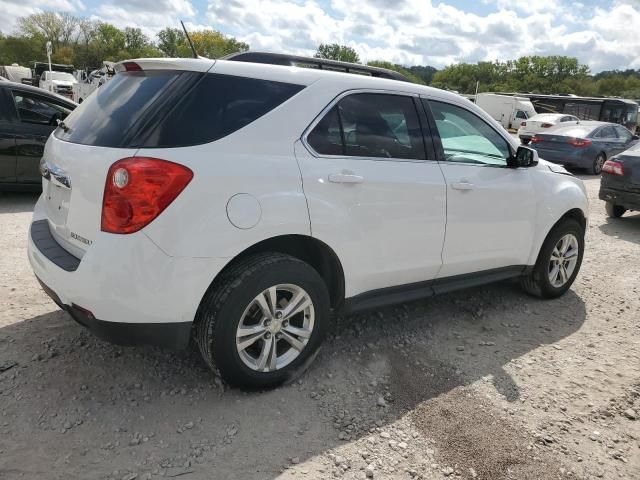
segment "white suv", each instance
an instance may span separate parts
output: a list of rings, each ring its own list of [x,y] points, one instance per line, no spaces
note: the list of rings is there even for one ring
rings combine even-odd
[[[217,367],[226,381],[239,386],[268,387],[284,381],[309,363],[331,325],[331,314],[381,306],[509,278],[521,278],[526,291],[548,298],[561,296],[574,281],[582,260],[588,206],[583,183],[561,167],[539,160],[534,150],[521,146],[482,110],[456,94],[379,76],[375,69],[370,76],[242,61],[194,59],[144,59],[119,63],[117,75],[79,106],[48,139],[42,163],[43,193],[35,207],[27,251],[33,270],[48,294],[77,321],[104,338],[124,344],[146,343],[184,348],[193,337],[208,365]]]

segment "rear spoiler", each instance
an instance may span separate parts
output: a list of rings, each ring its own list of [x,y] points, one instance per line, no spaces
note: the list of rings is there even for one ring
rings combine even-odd
[[[207,72],[214,66],[215,60],[206,59],[202,58],[143,58],[126,60],[116,63],[114,66],[116,73],[130,71],[163,70],[178,70],[200,72]]]

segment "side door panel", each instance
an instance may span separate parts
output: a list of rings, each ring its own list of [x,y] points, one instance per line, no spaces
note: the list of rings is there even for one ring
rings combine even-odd
[[[532,245],[537,207],[535,194],[529,170],[525,168],[514,169],[498,163],[494,158],[489,161],[497,163],[481,163],[482,155],[473,152],[465,161],[465,153],[454,148],[467,149],[472,152],[489,141],[479,135],[469,136],[469,125],[458,125],[450,118],[441,117],[439,123],[431,113],[429,103],[425,103],[440,160],[440,165],[446,181],[447,205],[446,235],[443,250],[443,265],[437,277],[441,278],[506,267],[526,265]],[[509,143],[478,116],[477,121],[492,132],[493,138],[504,141],[507,152]],[[445,158],[439,128],[447,138],[445,142],[447,151],[454,152]],[[472,115],[464,105],[446,104],[461,109]]]
[[[11,96],[17,108],[19,120],[15,125],[16,159],[16,179],[18,183],[28,183],[37,184],[41,182],[39,168],[40,160],[44,152],[44,147],[50,135],[57,126],[56,119],[63,120],[71,109],[50,98],[29,92],[15,89]]]
[[[8,101],[6,88],[0,88],[0,183],[15,183],[16,177],[15,134],[14,136],[13,123],[16,119],[12,101]]]
[[[295,154],[300,168],[309,211],[312,235],[334,248],[343,265],[346,281],[346,298],[372,290],[429,280],[435,278],[442,264],[441,254],[444,235],[446,208],[446,195],[443,175],[437,162],[433,160],[414,160],[357,156],[316,154],[303,140],[295,143]],[[356,136],[356,132],[347,130],[347,136]]]

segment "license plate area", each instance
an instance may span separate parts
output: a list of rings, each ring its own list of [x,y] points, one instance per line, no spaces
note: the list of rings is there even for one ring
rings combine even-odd
[[[49,220],[51,225],[56,228],[59,234],[63,232],[59,231],[65,228],[69,209],[71,190],[67,188],[57,185],[49,180],[46,192],[46,200]]]

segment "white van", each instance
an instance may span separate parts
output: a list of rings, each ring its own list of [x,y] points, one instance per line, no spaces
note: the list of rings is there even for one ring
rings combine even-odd
[[[481,93],[477,95],[475,103],[484,110],[492,117],[507,129],[518,129],[523,121],[525,121],[537,113],[529,99],[522,97],[492,93]]]

